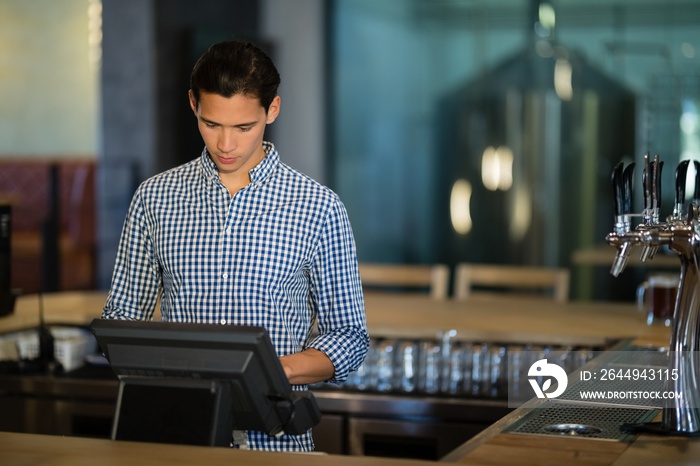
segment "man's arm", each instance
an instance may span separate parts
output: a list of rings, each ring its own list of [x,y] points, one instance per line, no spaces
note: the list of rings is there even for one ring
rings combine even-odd
[[[329,357],[322,352],[312,348],[310,348],[301,352],[284,356],[279,358],[285,373],[291,384],[300,385],[309,384],[327,380],[333,377],[335,369]]]
[[[143,320],[152,318],[158,297],[160,276],[159,276],[151,239],[148,234],[139,189],[132,200],[122,231],[115,263],[110,290],[103,311],[102,318],[113,319]]]
[[[313,302],[318,312],[317,319],[318,334],[308,345],[306,350],[314,349],[329,359],[331,364],[328,368],[330,377],[316,381],[343,382],[351,371],[357,370],[366,356],[369,344],[369,336],[367,332],[363,294],[358,267],[354,240],[347,213],[341,202],[337,198],[327,217],[319,243],[318,249],[310,275]]]

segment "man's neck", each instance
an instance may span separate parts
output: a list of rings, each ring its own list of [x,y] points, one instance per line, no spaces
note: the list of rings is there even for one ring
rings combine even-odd
[[[220,179],[222,183],[228,190],[232,198],[239,190],[240,190],[250,184],[250,178],[248,172],[244,172],[242,173],[220,174]]]
[[[226,173],[219,172],[219,176],[222,183],[228,190],[232,197],[237,192],[250,184],[251,181],[250,176],[250,171],[260,164],[264,160],[267,154],[261,145],[259,154],[255,157],[250,159],[250,163],[240,167],[238,170],[232,172]]]

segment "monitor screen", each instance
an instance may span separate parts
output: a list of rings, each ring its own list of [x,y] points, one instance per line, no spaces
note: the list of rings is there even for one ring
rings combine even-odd
[[[209,324],[95,319],[91,326],[100,347],[120,381],[120,390],[112,435],[115,439],[138,440],[201,444],[225,444],[230,441],[232,430],[258,430],[274,436],[283,433],[301,434],[320,421],[320,413],[312,394],[307,391],[293,391],[288,381],[265,328],[252,326],[229,326]],[[186,431],[192,431],[192,441],[182,440],[189,435]],[[147,421],[158,424],[149,429],[145,427]],[[198,405],[197,410],[186,407]],[[166,430],[167,434],[155,434]]]

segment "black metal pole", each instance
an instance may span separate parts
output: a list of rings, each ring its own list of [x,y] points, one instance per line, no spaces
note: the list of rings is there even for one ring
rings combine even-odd
[[[15,294],[12,290],[11,275],[11,229],[12,225],[11,218],[11,205],[0,205],[0,316],[8,315],[13,312],[14,308]]]
[[[60,259],[59,248],[60,226],[60,191],[59,168],[56,164],[52,164],[49,169],[49,187],[48,192],[49,200],[48,205],[49,209],[47,217],[44,221],[42,227],[42,258],[41,271],[42,277],[41,288],[41,292],[55,292],[59,290],[60,274]]]

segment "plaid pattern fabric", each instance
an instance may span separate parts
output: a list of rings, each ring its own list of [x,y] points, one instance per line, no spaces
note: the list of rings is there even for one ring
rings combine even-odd
[[[231,325],[254,325],[266,327],[279,356],[314,348],[327,354],[336,368],[332,383],[341,382],[364,361],[368,345],[363,298],[353,236],[345,208],[335,193],[281,162],[274,145],[264,142],[267,157],[250,172],[251,183],[231,197],[205,149],[199,158],[146,180],[135,193],[124,225],[116,259],[111,288],[103,312],[103,318],[122,319],[152,319],[159,294],[163,320]],[[261,432],[248,432],[249,448],[282,451],[313,450],[312,434],[272,438]],[[312,335],[313,321],[317,322],[318,334]]]

